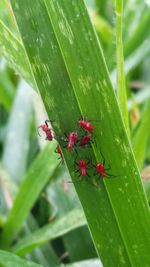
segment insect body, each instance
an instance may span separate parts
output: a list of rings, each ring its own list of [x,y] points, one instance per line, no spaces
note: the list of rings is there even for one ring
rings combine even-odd
[[[94,165],[95,164],[91,164],[95,167],[95,175],[98,174],[99,174],[99,178],[110,177],[116,177],[116,175],[111,174],[110,175],[107,171],[111,169],[111,167],[108,163],[108,167],[105,167],[105,159],[101,151],[100,150],[101,157],[102,155],[103,160],[102,162],[98,162]]]
[[[47,124],[48,120],[47,121],[46,119],[45,124],[39,126],[38,128],[38,132],[39,136],[41,136],[39,132],[40,127],[45,133],[46,135],[46,140],[52,141],[53,139],[53,135],[51,127],[50,129],[48,123]]]
[[[100,174],[101,177],[106,177],[107,175],[105,171],[105,166],[102,164],[104,163],[98,162],[95,167],[96,168],[96,172]]]
[[[94,127],[92,123],[87,121],[83,119],[82,119],[78,121],[78,124],[85,130],[91,132],[94,130]]]
[[[76,144],[78,137],[78,136],[77,132],[70,132],[68,135],[68,145],[67,146],[68,150],[72,150],[74,145]]]
[[[92,140],[91,141],[92,135],[89,133],[80,139],[80,143],[79,146],[82,147],[88,146]]]
[[[90,176],[87,174],[87,170],[89,163],[89,161],[84,159],[79,160],[77,163],[76,161],[77,168],[76,172],[77,172],[81,173],[79,174],[79,178],[81,175],[83,177],[87,175]]]

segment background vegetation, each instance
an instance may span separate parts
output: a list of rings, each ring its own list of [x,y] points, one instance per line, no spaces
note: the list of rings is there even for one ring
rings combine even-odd
[[[149,181],[150,173],[150,125],[149,121],[150,103],[149,67],[150,63],[149,20],[150,16],[149,1],[129,0],[122,5],[122,1],[85,0],[88,14],[82,1],[78,0],[66,3],[66,0],[39,0],[34,1],[24,0],[0,0],[0,157],[1,161],[0,166],[0,266],[6,267],[15,266],[64,266],[73,267],[104,266],[115,267],[120,266],[149,267],[150,224],[149,215],[150,185]],[[100,182],[99,187],[95,189],[85,181],[78,183],[65,183],[72,178],[75,182],[77,178],[74,168],[75,153],[69,153],[63,148],[66,164],[61,164],[58,155],[54,152],[57,145],[56,140],[52,142],[46,142],[44,133],[40,138],[37,133],[37,127],[47,119],[55,119],[53,127],[61,144],[60,136],[76,128],[76,122],[81,115],[88,114],[95,126],[96,145],[87,150],[92,162],[103,160],[99,152],[101,149],[106,160],[112,167],[111,173],[119,177]],[[80,151],[82,157],[86,156],[87,151]],[[118,105],[114,96],[114,90],[117,97]],[[96,31],[98,40],[95,36],[93,25]],[[101,45],[99,49],[98,38]],[[92,180],[93,171],[90,175]]]

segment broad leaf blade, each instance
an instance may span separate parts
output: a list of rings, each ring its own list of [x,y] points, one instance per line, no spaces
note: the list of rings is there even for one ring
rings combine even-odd
[[[0,267],[13,267],[11,266],[20,267],[41,267],[43,266],[29,261],[26,261],[15,255],[11,253],[1,250],[0,251]]]
[[[137,221],[137,210],[139,210],[140,216],[140,227],[147,237],[146,243],[142,233],[140,238],[145,245],[150,242],[150,236],[145,231],[147,222],[149,226],[149,213],[147,204],[138,172],[128,141],[124,132],[113,93],[111,87],[100,51],[91,27],[86,15],[85,7],[83,6],[82,1],[78,1],[78,4],[71,3],[66,6],[65,1],[53,1],[45,0],[49,13],[50,18],[62,52],[74,90],[84,114],[89,113],[96,118],[101,118],[101,125],[95,127],[95,132],[101,139],[96,140],[99,147],[107,157],[108,162],[113,161],[113,168],[112,173],[118,173],[122,178],[109,183],[106,182],[106,186],[115,215],[118,222],[118,226],[121,232],[123,241],[127,249],[127,251],[131,264],[140,265],[142,254],[146,265],[149,260],[146,255],[143,255],[142,248],[138,244],[137,246],[141,251],[138,258],[131,243],[139,243],[139,235],[137,235],[139,224],[139,219],[135,228],[131,226],[133,221]],[[71,25],[71,34],[66,34],[61,25],[65,25],[69,31],[69,25]],[[122,205],[131,216],[127,219],[126,215],[121,211]],[[130,234],[126,232],[126,227],[131,230]],[[130,202],[135,204],[136,208],[134,210]],[[85,53],[84,44],[87,44],[87,49]],[[95,105],[90,105],[91,99],[92,99]],[[72,35],[72,42],[68,39]],[[121,208],[117,202],[122,203]],[[144,209],[142,208],[143,204],[146,205]],[[145,221],[141,218],[142,213]],[[88,65],[88,60],[90,56],[90,62]],[[134,219],[130,220],[133,215]],[[86,42],[87,38],[90,42]],[[98,100],[100,104],[100,108],[98,104]],[[99,116],[95,116],[97,112]],[[79,37],[79,43],[77,41]],[[88,52],[88,58],[86,55]],[[72,60],[74,64],[71,64]],[[138,197],[138,192],[140,192]],[[97,153],[98,158],[98,150]]]

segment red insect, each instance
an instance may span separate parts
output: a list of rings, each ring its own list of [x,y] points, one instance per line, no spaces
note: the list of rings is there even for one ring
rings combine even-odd
[[[68,135],[68,145],[67,146],[68,150],[72,150],[74,145],[77,143],[78,136],[77,132],[70,132]]]
[[[101,177],[106,177],[107,175],[105,171],[106,171],[105,166],[102,164],[104,163],[98,162],[95,167],[96,168],[96,172],[100,174]]]
[[[56,148],[55,152],[59,154],[63,163],[64,159],[61,149],[61,148],[59,144]]]
[[[81,138],[80,141],[79,147],[80,145],[80,147],[84,147],[90,145],[90,144],[92,141],[92,137],[91,133],[88,133],[88,134]]]
[[[90,132],[94,131],[94,127],[92,123],[87,121],[83,119],[82,119],[78,121],[78,124],[85,130]]]
[[[105,159],[102,153],[100,152],[103,159],[103,162],[100,162],[96,163],[95,167],[94,165],[93,165],[95,168],[95,174],[99,174],[101,178],[108,177],[115,177],[117,176],[107,173],[106,171],[111,169],[111,167],[112,166],[108,165],[110,167],[106,168],[105,165]]]
[[[111,167],[110,165],[108,168],[105,168],[104,163],[100,162],[98,162],[97,164],[96,162],[95,169],[95,174],[99,174],[100,178],[109,177],[116,177],[116,175],[114,175],[110,174],[107,172],[106,171],[112,168]],[[117,175],[117,176],[121,176],[119,175]]]
[[[82,159],[77,162],[76,163],[77,168],[76,172],[79,172],[79,177],[89,176],[87,172],[87,170],[89,166],[89,161],[84,159]]]
[[[52,141],[54,137],[53,134],[52,130],[50,127],[49,129],[48,120],[47,121],[46,119],[45,124],[39,126],[38,128],[38,132],[39,136],[41,136],[39,132],[40,127],[45,133],[46,135],[46,140]]]

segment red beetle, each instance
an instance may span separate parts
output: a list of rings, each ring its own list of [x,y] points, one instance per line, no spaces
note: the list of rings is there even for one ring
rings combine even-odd
[[[46,119],[45,124],[39,126],[38,128],[38,132],[39,136],[41,136],[39,132],[40,127],[45,133],[46,135],[46,140],[52,141],[54,137],[53,134],[51,127],[50,129],[48,125],[48,119],[47,121]]]

